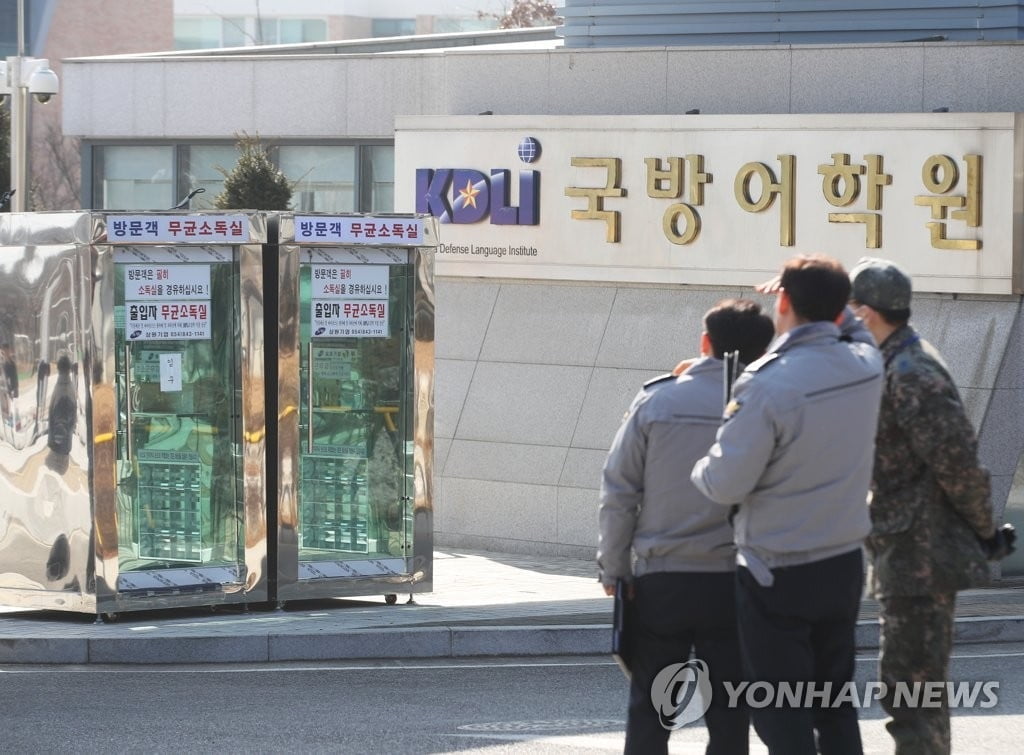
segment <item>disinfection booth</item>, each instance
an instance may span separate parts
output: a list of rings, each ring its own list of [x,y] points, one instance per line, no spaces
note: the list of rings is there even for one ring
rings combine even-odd
[[[278,261],[277,422],[277,536],[275,597],[280,602],[302,598],[381,594],[391,603],[401,594],[428,591],[432,588],[432,498],[434,331],[433,250],[437,243],[436,220],[422,215],[341,216],[285,214],[280,216]]]
[[[53,213],[0,215],[0,345],[3,349],[3,377],[0,383],[0,604],[109,614],[125,610],[265,601],[269,599],[264,359],[263,254],[267,223],[260,213],[167,213]]]

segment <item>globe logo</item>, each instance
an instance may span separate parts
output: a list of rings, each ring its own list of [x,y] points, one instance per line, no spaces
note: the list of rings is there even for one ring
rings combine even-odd
[[[691,659],[684,663],[672,664],[664,668],[656,675],[651,688],[651,701],[657,711],[662,727],[668,730],[676,730],[702,717],[708,709],[712,696],[712,689],[707,664],[699,659]]]
[[[533,163],[540,157],[541,151],[541,146],[538,140],[532,137],[524,137],[519,144],[517,148],[517,153],[522,162],[527,163]]]

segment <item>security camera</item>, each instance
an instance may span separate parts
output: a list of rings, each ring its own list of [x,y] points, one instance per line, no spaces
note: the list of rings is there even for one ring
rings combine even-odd
[[[44,66],[34,71],[29,78],[28,87],[29,91],[39,103],[48,103],[51,98],[59,92],[59,81],[57,75],[49,68]]]

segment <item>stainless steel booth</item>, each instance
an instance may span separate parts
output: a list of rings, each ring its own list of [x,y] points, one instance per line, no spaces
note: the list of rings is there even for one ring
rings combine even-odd
[[[268,600],[262,254],[267,219],[259,213],[194,214],[55,213],[0,215],[0,335],[4,364],[0,390],[0,604],[101,613],[168,607]]]
[[[434,329],[433,249],[437,244],[436,219],[421,215],[340,216],[287,214],[280,216],[278,369],[276,598],[280,602],[301,598],[382,594],[393,603],[399,595],[432,590],[432,500]]]

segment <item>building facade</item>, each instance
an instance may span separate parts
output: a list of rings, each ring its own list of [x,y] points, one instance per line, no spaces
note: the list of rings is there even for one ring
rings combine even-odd
[[[1024,65],[1024,43],[961,42],[571,49],[548,43],[544,49],[415,51],[402,54],[164,57],[65,61],[64,132],[82,138],[85,170],[93,187],[115,180],[96,151],[227,144],[241,130],[283,144],[354,148],[357,164],[366,149],[394,144],[396,127],[407,115],[452,117],[449,130],[434,137],[458,148],[464,116],[485,121],[490,113],[525,137],[536,127],[586,126],[593,116],[621,116],[652,123],[665,116],[700,119],[711,114],[725,130],[738,128],[729,116],[763,117],[833,115],[831,129],[843,131],[843,114],[867,118],[948,110],[954,131],[970,121],[963,113],[1024,113],[1024,92],[1018,73]],[[770,270],[791,253],[832,249],[780,244],[774,229],[761,259],[742,258],[720,274],[687,277],[684,264],[661,277],[623,275],[623,266],[609,257],[603,223],[583,225],[567,244],[595,260],[587,276],[527,274],[493,268],[486,276],[437,257],[436,541],[441,544],[589,556],[595,547],[600,464],[638,384],[696,351],[702,313],[719,298],[750,294],[755,272]],[[999,288],[978,287],[974,275],[948,287],[918,280],[914,323],[946,356],[980,436],[983,457],[993,474],[996,509],[1009,521],[1024,523],[1024,473],[1020,469],[1024,401],[1019,236],[1022,207],[1008,182],[1007,228],[984,228],[985,249],[1003,257]],[[394,210],[414,210],[413,171],[419,167],[490,169],[505,165],[505,153],[486,164],[439,165],[427,154],[416,164],[400,154],[396,163]],[[542,215],[532,234],[554,244],[545,224],[567,221]],[[441,241],[460,238],[460,228],[442,225]],[[899,258],[901,250],[883,246],[866,252]],[[644,128],[620,128],[616,145]],[[732,175],[719,173],[716,186],[731,190]],[[630,197],[643,192],[643,183],[633,174]],[[338,212],[364,207],[351,204],[318,208]],[[357,178],[350,194],[362,196],[367,188]],[[851,247],[841,255],[847,264],[857,261]],[[1014,166],[1022,160],[1020,147],[1011,148]],[[545,192],[563,194],[563,187],[543,184]],[[758,140],[756,124],[744,138]]]

